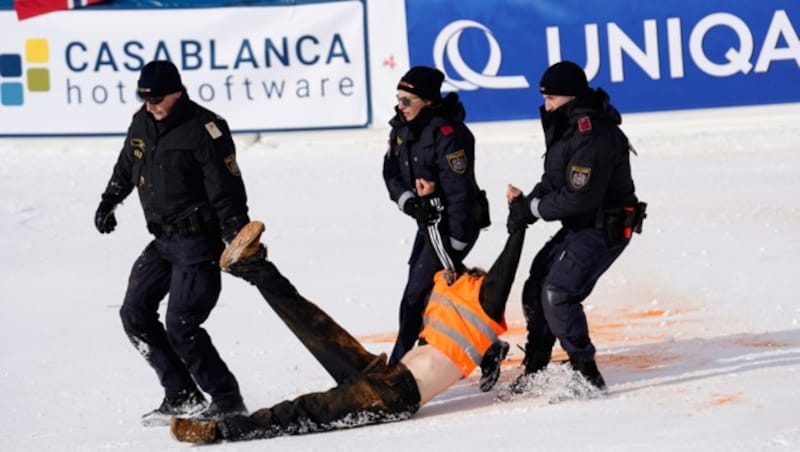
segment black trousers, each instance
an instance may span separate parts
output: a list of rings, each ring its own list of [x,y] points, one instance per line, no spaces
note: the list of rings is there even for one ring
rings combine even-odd
[[[557,338],[572,360],[593,360],[596,350],[590,339],[588,326],[582,303],[590,294],[599,278],[623,252],[628,243],[608,245],[604,232],[592,228],[578,229],[562,228],[537,254],[532,263],[529,277],[523,288],[523,312],[526,318],[528,331],[527,354],[535,352],[549,354]]]
[[[413,376],[402,364],[387,366],[384,356],[377,356],[366,351],[361,344],[317,306],[300,295],[289,281],[268,260],[247,264],[247,269],[237,274],[256,286],[269,305],[335,380],[338,385],[329,391],[308,394],[257,411],[249,416],[238,416],[226,419],[217,424],[222,439],[233,441],[317,432],[406,419],[419,409],[420,395]]]
[[[408,263],[409,271],[405,288],[400,302],[398,335],[388,362],[395,365],[412,348],[417,340],[422,327],[422,315],[427,305],[427,301],[433,286],[433,278],[436,273],[443,268],[435,254],[423,229],[419,229],[416,236]],[[459,252],[451,252],[450,257],[455,261],[461,262],[473,247],[477,239],[477,234],[474,240],[470,241],[465,249]]]
[[[216,262],[224,245],[218,237],[182,237],[173,236],[157,238],[148,245],[133,265],[120,315],[124,330],[134,346],[154,369],[167,396],[172,396],[183,390],[196,390],[198,386],[215,400],[223,401],[241,399],[238,383],[216,350],[208,334],[201,326],[216,304],[221,288],[220,272]],[[168,293],[169,297],[166,312],[165,327],[159,320],[158,308],[160,303]]]

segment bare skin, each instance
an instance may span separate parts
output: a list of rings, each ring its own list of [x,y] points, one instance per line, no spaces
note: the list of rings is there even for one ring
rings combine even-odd
[[[416,117],[417,117],[422,109],[430,105],[433,102],[421,98],[413,94],[403,90],[398,90],[396,96],[398,101],[397,106],[399,111],[402,115],[406,122],[412,121]],[[409,105],[404,105],[404,101],[408,101]]]
[[[543,95],[544,101],[544,106],[546,111],[549,112],[556,110],[576,98],[573,96],[547,95]]]
[[[168,116],[180,97],[181,97],[183,92],[179,91],[164,96],[158,103],[152,103],[148,101],[145,102],[146,110],[153,115],[156,120],[160,121],[164,119]]]
[[[412,349],[401,359],[401,363],[407,367],[414,377],[419,390],[421,399],[420,404],[426,403],[463,378],[462,372],[444,353],[429,345],[422,345]]]

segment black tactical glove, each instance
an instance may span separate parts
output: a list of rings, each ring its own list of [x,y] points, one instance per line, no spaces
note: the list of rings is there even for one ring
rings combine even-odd
[[[221,234],[223,241],[227,244],[231,242],[238,233],[240,229],[250,222],[249,216],[245,215],[243,216],[234,216],[228,219],[221,224]]]
[[[261,269],[264,267],[267,257],[267,251],[265,246],[261,245],[257,253],[240,260],[229,266],[227,271],[231,274],[235,276],[243,279],[254,285],[257,283]]]
[[[507,230],[510,235],[517,230],[527,228],[527,225],[533,224],[538,218],[533,215],[530,208],[530,202],[525,196],[517,196],[509,205],[509,212],[507,220]]]
[[[114,213],[114,211],[116,204],[110,201],[102,200],[97,209],[95,215],[94,222],[97,229],[101,233],[110,233],[115,229],[117,222]]]
[[[407,200],[403,208],[404,213],[414,218],[419,225],[426,225],[435,224],[440,218],[440,213],[443,209],[440,199],[437,197],[428,197],[418,198],[414,197]]]

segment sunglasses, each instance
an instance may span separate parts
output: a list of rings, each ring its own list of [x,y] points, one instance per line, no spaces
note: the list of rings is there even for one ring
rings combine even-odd
[[[164,100],[165,96],[162,96],[158,97],[145,97],[141,98],[143,101],[149,104],[153,105],[157,105],[161,103]]]
[[[397,98],[397,102],[403,106],[406,107],[410,106],[413,101],[417,99],[419,99],[419,97],[404,97],[398,96]]]

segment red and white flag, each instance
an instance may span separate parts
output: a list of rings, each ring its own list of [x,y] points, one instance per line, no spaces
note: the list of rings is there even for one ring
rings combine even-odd
[[[14,0],[14,8],[17,12],[18,20],[22,20],[50,12],[63,10],[80,8],[100,3],[104,0]]]

